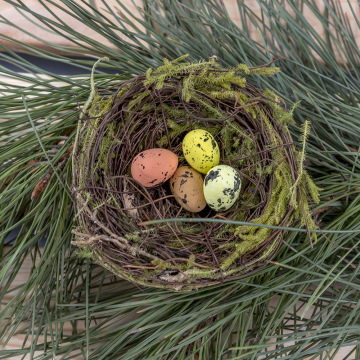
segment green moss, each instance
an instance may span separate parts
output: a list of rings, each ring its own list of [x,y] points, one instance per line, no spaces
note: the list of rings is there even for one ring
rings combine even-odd
[[[170,139],[180,136],[188,131],[190,127],[190,123],[189,122],[178,124],[172,120],[171,119],[167,119],[166,123],[167,123],[169,134]],[[164,134],[158,142],[158,146],[161,147],[165,146],[168,142],[168,138],[166,134]]]
[[[306,186],[311,197],[313,201],[317,204],[320,202],[319,193],[322,189],[319,187],[315,185],[315,184],[305,169],[304,171],[304,175]]]
[[[263,76],[271,76],[280,71],[280,68],[278,67],[262,67],[264,68],[259,68],[250,70],[250,74],[255,74]]]
[[[141,111],[144,113],[148,112],[154,109],[154,104],[146,103],[141,107]]]
[[[112,147],[114,143],[115,123],[113,122],[108,125],[106,129],[99,148],[98,156],[96,160],[96,165],[95,170],[102,169],[102,170],[106,170],[107,159],[109,152],[110,148]]]
[[[82,258],[93,258],[94,251],[93,253],[93,251],[90,247],[85,245],[80,245],[82,246],[79,246],[76,252],[77,255]]]
[[[153,228],[146,228],[145,230],[144,228],[141,232],[137,231],[129,232],[123,236],[128,240],[134,242],[139,242],[143,241],[142,233],[143,234],[152,234],[156,233],[156,230]]]
[[[133,109],[137,107],[135,106],[139,106],[143,99],[150,95],[150,90],[145,90],[144,92],[137,95],[129,102],[127,109],[130,110],[135,110]]]
[[[190,115],[184,110],[171,108],[169,105],[165,104],[163,104],[163,109],[166,114],[166,115],[170,117],[170,119],[174,120],[182,118],[190,118]],[[161,108],[159,108],[158,111],[161,111]],[[188,124],[187,125],[188,127]]]

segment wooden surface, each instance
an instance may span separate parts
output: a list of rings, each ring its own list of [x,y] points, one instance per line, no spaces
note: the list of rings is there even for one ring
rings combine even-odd
[[[7,35],[10,38],[26,44],[38,46],[46,49],[50,49],[48,44],[39,39],[47,39],[45,41],[71,47],[76,46],[69,40],[45,28],[43,24],[39,27],[33,24],[32,21],[39,23],[33,16],[27,14],[27,19],[10,4],[4,2],[6,0],[0,0],[1,15],[9,20],[20,28],[0,23],[0,33]],[[59,10],[55,6],[50,4],[45,1],[49,7],[61,20],[80,33],[99,41],[111,47],[115,47],[109,41],[68,14]],[[356,0],[337,0],[345,15],[348,19],[357,45],[360,47],[360,30],[355,19],[360,19],[360,3]],[[240,28],[242,26],[237,4],[237,0],[223,0],[230,17]],[[325,39],[324,30],[323,26],[313,13],[305,6],[303,11],[305,17],[311,25],[315,28],[322,39]],[[50,20],[55,17],[36,0],[27,0],[25,3],[35,12],[49,17]],[[142,6],[142,0],[122,0],[122,4],[126,6],[129,11],[139,17],[139,12],[137,8]],[[101,0],[94,0],[94,3],[98,10],[107,16],[111,20],[116,21],[103,4]],[[248,7],[256,13],[260,14],[260,8],[257,0],[243,0]],[[257,41],[262,42],[258,31],[256,25],[249,22],[249,26],[252,38]],[[106,2],[115,13],[119,13],[124,12],[115,0],[107,0]],[[21,44],[15,44],[5,40],[0,40],[4,44],[17,51],[21,48]],[[322,12],[325,7],[325,0],[315,0]],[[285,8],[290,14],[294,13],[287,1],[283,1]],[[28,34],[34,34],[38,39],[35,39]],[[54,0],[55,3],[61,3],[61,0]],[[124,37],[118,31],[117,36]],[[343,60],[338,56],[339,62]],[[20,29],[26,30],[24,33]],[[141,28],[143,26],[136,24]],[[58,51],[53,48],[52,51]]]
[[[0,33],[4,34],[10,38],[19,42],[57,52],[57,50],[49,46],[48,43],[53,43],[72,48],[76,48],[76,44],[68,39],[57,34],[54,30],[46,29],[44,24],[42,24],[33,16],[26,13],[26,17],[11,5],[5,2],[5,0],[0,0],[1,16],[5,17],[21,29],[6,24],[0,23]],[[112,43],[95,31],[65,12],[60,10],[54,5],[50,4],[45,1],[46,5],[65,23],[78,32],[94,39],[110,47],[115,47]],[[24,3],[35,12],[47,17],[51,20],[55,20],[54,15],[36,0],[28,0]],[[134,0],[135,6],[131,0],[122,1],[133,14],[138,13],[136,6],[142,5],[142,0]],[[21,50],[21,44],[15,44],[12,42],[4,40],[0,40],[5,45],[15,51]],[[121,11],[115,0],[107,0],[107,4],[116,12]],[[100,0],[95,0],[94,2],[98,10],[103,13],[108,12]],[[54,0],[53,3],[61,4],[61,0]],[[111,15],[107,15],[110,19],[115,20]],[[118,31],[117,36],[124,37]],[[42,25],[37,27],[33,22]],[[26,30],[24,33],[20,29]],[[31,34],[38,38],[34,38]]]
[[[1,15],[9,19],[30,33],[34,34],[40,38],[46,38],[47,41],[69,46],[74,46],[70,41],[53,33],[47,31],[32,24],[30,20],[27,20],[10,5],[0,0]],[[44,48],[48,48],[47,44],[35,39],[28,35],[23,33],[18,29],[2,24],[0,24],[0,32],[16,40],[32,45],[40,46]],[[107,40],[102,38],[95,32],[86,28],[85,25],[75,20],[68,15],[57,12],[61,19],[79,31],[95,38],[100,41],[110,44]],[[20,272],[15,279],[12,285],[14,287],[24,284],[27,280],[32,264],[31,258],[27,258],[24,263]],[[341,0],[340,2],[346,14],[348,15],[354,31],[355,39],[360,47],[360,31],[355,24],[350,8],[346,0]],[[235,0],[224,0],[226,6],[233,20],[240,25],[240,19]],[[4,347],[7,349],[15,349],[22,348],[24,337],[23,335],[12,336],[10,342]],[[26,4],[43,14],[51,15],[39,5],[38,1],[27,0]],[[344,347],[339,352],[333,360],[343,360],[352,348]],[[308,17],[309,22],[315,25],[318,30],[320,35],[323,35],[323,30],[321,24],[314,18]],[[360,6],[358,2],[350,0],[354,8],[356,17],[360,18]],[[245,0],[248,6],[255,10],[259,8],[256,0]],[[123,0],[132,11],[136,11],[136,9],[130,0]],[[253,26],[252,33],[254,39],[259,39],[259,35],[254,24]],[[20,50],[20,45],[5,43],[14,50]],[[107,2],[114,9],[116,9],[116,0],[107,0]],[[96,1],[99,11],[103,11],[101,1]],[[65,324],[65,331],[71,332],[71,326]],[[79,330],[84,329],[84,323],[78,322]],[[11,300],[12,296],[8,296],[5,300],[5,303]],[[135,0],[135,3],[140,6],[142,0]],[[355,360],[354,354],[348,358],[348,360]],[[23,357],[12,357],[11,360],[21,359]],[[273,302],[276,303],[277,299],[274,297]],[[24,360],[31,359],[27,356]],[[31,345],[27,341],[26,346]],[[322,0],[318,3],[323,4]],[[1,354],[1,345],[0,347],[0,356]],[[7,247],[6,251],[10,250]]]

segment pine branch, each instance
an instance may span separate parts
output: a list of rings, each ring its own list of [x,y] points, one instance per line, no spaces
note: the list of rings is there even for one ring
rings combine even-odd
[[[92,6],[82,1],[65,0],[61,2],[40,2],[45,9],[51,3],[110,40],[111,47],[76,31],[57,17],[53,19],[33,12],[24,1],[6,1],[28,15],[34,14],[44,28],[64,36],[79,47],[77,51],[41,40],[57,52],[86,54],[87,60],[78,60],[23,44],[25,51],[60,63],[69,62],[84,70],[82,76],[61,76],[45,72],[4,47],[0,57],[31,74],[17,73],[4,67],[0,70],[10,78],[26,81],[27,86],[9,86],[6,81],[1,84],[0,113],[5,121],[0,123],[0,228],[2,252],[8,234],[14,229],[20,229],[12,246],[2,257],[0,275],[1,288],[0,341],[6,342],[17,333],[25,334],[25,345],[20,350],[0,350],[0,359],[10,359],[16,355],[29,356],[39,350],[38,359],[86,357],[90,359],[214,359],[227,358],[258,359],[317,359],[325,352],[329,359],[344,346],[357,346],[349,358],[359,358],[359,281],[360,177],[359,148],[360,128],[359,52],[344,12],[331,1],[324,3],[324,15],[313,1],[287,1],[294,14],[287,13],[280,1],[259,1],[260,13],[256,13],[243,2],[238,2],[242,28],[232,22],[224,6],[216,1],[145,1],[146,11],[131,13],[121,1],[117,1],[118,10],[103,2],[107,12],[99,12]],[[215,55],[224,67],[246,62],[246,70],[277,58],[281,73],[269,78],[261,78],[255,74],[247,75],[256,87],[272,89],[289,106],[301,100],[301,104],[293,110],[296,124],[290,128],[294,139],[299,138],[301,125],[310,119],[312,128],[306,144],[307,155],[304,169],[322,190],[313,209],[321,226],[336,233],[321,234],[312,249],[302,233],[289,231],[277,256],[263,269],[244,278],[189,294],[176,294],[150,289],[138,289],[75,254],[70,244],[73,214],[71,197],[67,194],[56,175],[52,175],[43,193],[31,201],[31,195],[37,183],[54,168],[65,185],[71,184],[70,160],[58,171],[57,166],[61,157],[74,142],[74,129],[65,138],[64,131],[75,128],[80,111],[90,94],[89,79],[92,65],[99,56],[107,56],[112,60],[101,66],[123,72],[117,76],[105,74],[98,67],[93,78],[98,89],[105,89],[134,74],[139,74],[162,63],[164,57],[170,60],[189,53],[189,60],[200,61]],[[14,291],[11,286],[27,256],[33,259],[33,268],[26,283]],[[302,11],[306,5],[326,31],[326,39],[321,39]],[[248,24],[256,23],[263,38],[263,44],[251,40]],[[32,126],[21,98],[26,97],[26,105],[33,122]],[[344,61],[341,66],[334,53],[334,48]],[[38,245],[43,237],[47,238],[45,249]],[[71,334],[65,334],[63,327],[71,324]],[[11,23],[11,19],[0,18],[1,22]],[[127,36],[120,40],[117,32]],[[354,16],[348,21],[360,22]],[[1,38],[17,43],[1,34]],[[81,326],[86,318],[87,328]],[[26,322],[25,330],[19,327]]]

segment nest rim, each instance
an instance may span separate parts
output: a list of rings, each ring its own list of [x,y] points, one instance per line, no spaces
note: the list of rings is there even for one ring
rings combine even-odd
[[[185,73],[186,64],[174,74],[161,78],[162,73],[160,68],[121,83],[112,95],[97,96],[79,133],[81,139],[75,151],[75,174],[73,187],[78,213],[78,228],[73,231],[77,238],[75,244],[102,266],[123,278],[141,285],[186,291],[243,277],[265,266],[278,250],[286,231],[281,229],[268,231],[268,236],[249,250],[241,252],[236,243],[255,236],[254,226],[248,226],[246,235],[240,233],[225,238],[217,235],[224,226],[198,222],[194,227],[202,230],[202,242],[199,246],[199,234],[186,233],[176,225],[155,226],[150,230],[138,226],[149,220],[177,217],[181,212],[181,208],[163,185],[148,190],[129,176],[129,168],[134,155],[142,150],[164,146],[152,146],[167,140],[168,146],[179,158],[179,166],[188,164],[181,158],[181,141],[187,130],[201,127],[212,133],[222,150],[220,164],[230,165],[242,162],[243,168],[234,167],[245,181],[240,198],[244,201],[244,193],[248,198],[247,205],[256,197],[260,198],[253,205],[255,211],[245,210],[244,222],[251,222],[264,216],[271,206],[279,212],[276,226],[283,227],[291,225],[299,220],[300,210],[292,202],[294,196],[307,204],[308,196],[300,194],[305,190],[297,182],[302,171],[295,146],[286,124],[291,118],[281,99],[271,92],[258,89],[246,81],[242,83],[244,72],[273,69],[265,66],[253,68],[240,67],[239,72],[222,68],[212,59]],[[233,96],[228,99],[210,99],[200,90],[189,100],[183,90],[190,86],[185,80],[202,71],[206,75],[222,76],[231,73],[229,79]],[[237,159],[226,153],[229,145],[222,141],[226,134],[227,126],[235,126],[235,130],[244,133],[243,139],[252,139],[255,153],[247,152]],[[243,207],[232,208],[220,214],[209,211],[202,213],[203,217],[236,219],[244,211]],[[287,188],[285,209],[273,204],[275,195],[282,196]],[[184,63],[177,61],[163,63],[163,71],[178,67]],[[118,216],[114,208],[116,201],[122,202],[121,212],[126,212],[127,216]],[[106,139],[110,143],[105,156],[101,151]],[[278,166],[273,165],[278,152],[283,158]],[[177,251],[171,235],[180,243],[185,242]],[[176,121],[171,119],[171,109],[180,116]],[[129,236],[131,229],[137,231],[141,236]],[[225,260],[232,257],[235,261],[225,266]],[[281,176],[285,179],[284,188],[279,187]],[[206,110],[205,99],[214,106]],[[264,131],[265,127],[274,128],[274,133]],[[98,159],[102,156],[103,166],[100,170]],[[259,166],[258,173],[248,169]],[[276,220],[267,216],[270,225]],[[283,162],[288,163],[286,170],[282,169]],[[245,96],[239,95],[234,99],[234,91]],[[253,116],[257,108],[259,117]],[[89,135],[91,126],[96,129]],[[199,216],[194,212],[193,219]],[[220,133],[213,132],[220,128]]]

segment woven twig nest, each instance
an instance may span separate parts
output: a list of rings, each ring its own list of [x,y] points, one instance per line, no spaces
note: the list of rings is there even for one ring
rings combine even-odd
[[[277,252],[286,230],[267,226],[288,227],[301,222],[311,230],[316,227],[309,213],[309,193],[317,201],[317,190],[302,166],[304,152],[297,152],[286,124],[292,120],[292,111],[286,111],[282,99],[269,90],[259,90],[244,78],[248,75],[271,75],[279,69],[266,66],[254,68],[241,65],[233,69],[222,69],[213,56],[208,62],[190,63],[183,57],[172,62],[165,61],[160,67],[106,90],[112,95],[96,95],[86,117],[78,131],[74,155],[74,196],[76,200],[78,228],[74,231],[79,252],[84,256],[90,256],[97,262],[115,274],[138,284],[184,291],[218,283],[243,276],[263,266]],[[190,130],[203,128],[213,135],[220,147],[220,164],[229,165],[237,170],[242,179],[241,196],[230,209],[218,213],[207,207],[199,213],[189,213],[179,205],[170,191],[168,181],[153,188],[145,188],[131,177],[130,166],[135,155],[144,150],[154,148],[170,148],[178,157],[180,166],[186,164],[182,150],[182,140]],[[189,221],[164,221],[149,225],[147,220],[180,219]],[[234,221],[261,224],[265,226],[240,225]],[[208,223],[196,219],[208,219]]]

